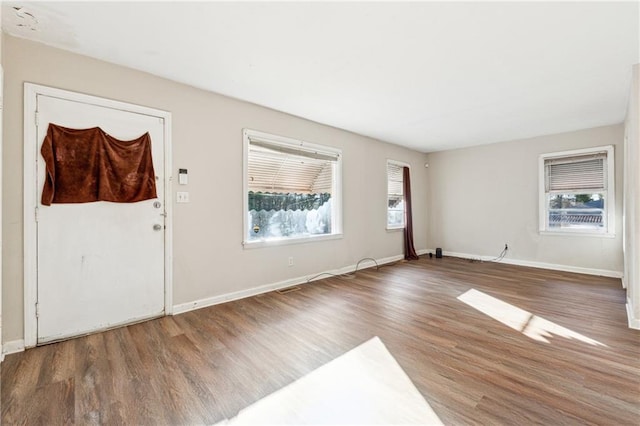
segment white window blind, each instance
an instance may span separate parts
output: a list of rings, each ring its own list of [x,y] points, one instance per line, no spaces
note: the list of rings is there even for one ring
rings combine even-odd
[[[604,190],[606,187],[606,153],[599,153],[595,155],[590,155],[562,158],[549,159],[545,160],[546,178],[546,190],[549,191]]]
[[[395,197],[399,199],[403,199],[403,166],[393,163],[389,162],[387,165],[388,189],[388,194],[390,198]]]
[[[300,149],[296,147],[285,146],[252,138],[249,141],[248,164],[248,190],[255,191],[293,193],[310,193],[331,192],[333,183],[332,176],[333,164],[338,160],[339,154],[312,150]]]

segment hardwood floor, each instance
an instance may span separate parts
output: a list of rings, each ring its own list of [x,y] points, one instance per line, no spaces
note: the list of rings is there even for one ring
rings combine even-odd
[[[432,259],[423,257],[418,261],[359,271],[355,279],[327,278],[283,295],[275,292],[32,349],[7,356],[1,367],[2,424],[210,424],[235,415],[239,410],[299,378],[372,337],[378,335],[443,422],[447,424],[578,424],[637,425],[640,420],[640,331],[627,329],[624,292],[620,280],[490,263],[474,263],[456,258]],[[490,296],[519,308],[528,318],[516,330],[489,316],[507,315],[509,311],[484,313],[457,298],[474,288],[481,297]],[[548,342],[529,337],[530,332]]]

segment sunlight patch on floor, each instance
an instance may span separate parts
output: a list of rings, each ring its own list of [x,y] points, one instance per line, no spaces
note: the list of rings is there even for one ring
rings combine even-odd
[[[602,343],[554,323],[508,303],[475,289],[471,289],[456,298],[457,299],[515,330],[519,331],[528,337],[537,341],[549,343],[548,337],[555,335],[569,339],[574,339],[595,346],[607,346]]]
[[[375,337],[313,371],[300,379],[240,411],[236,417],[220,424],[277,424],[281,425],[336,424],[344,425],[351,424],[407,424],[442,425],[441,421],[379,338]]]

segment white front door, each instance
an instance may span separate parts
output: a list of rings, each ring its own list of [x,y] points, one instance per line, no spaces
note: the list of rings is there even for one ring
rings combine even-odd
[[[165,236],[164,163],[164,124],[162,118],[38,94],[37,99],[37,130],[38,152],[46,134],[49,123],[76,129],[84,129],[98,126],[116,139],[131,140],[150,132],[158,198],[134,203],[95,202],[78,204],[54,204],[46,206],[40,203],[45,173],[44,159],[38,154],[37,170],[37,343],[45,343],[162,315],[165,301],[164,252]]]

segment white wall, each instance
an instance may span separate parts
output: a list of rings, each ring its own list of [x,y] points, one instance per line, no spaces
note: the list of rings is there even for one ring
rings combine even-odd
[[[515,260],[521,263],[579,271],[600,272],[621,277],[623,268],[622,253],[622,213],[623,125],[616,125],[566,133],[429,154],[429,207],[430,211],[428,241],[432,247],[442,247],[444,251],[479,256],[497,256],[507,242],[509,246],[507,261]],[[616,189],[616,238],[540,235],[538,231],[538,154],[610,144],[615,145]]]
[[[3,278],[4,342],[22,339],[23,335],[22,149],[23,85],[26,81],[167,110],[173,113],[173,164],[175,177],[179,168],[189,168],[189,186],[174,185],[174,190],[189,190],[190,204],[174,204],[174,304],[178,305],[355,264],[362,257],[383,258],[401,254],[403,249],[402,232],[386,232],[386,160],[393,159],[411,164],[414,208],[415,249],[426,249],[427,185],[424,154],[357,135],[139,72],[5,35],[3,54],[5,59],[5,137],[3,219],[5,248]],[[285,246],[245,250],[242,246],[242,131],[244,127],[343,149],[343,219],[344,239]],[[288,256],[294,256],[295,267],[287,267]],[[224,200],[225,208],[220,208],[220,200]]]
[[[624,193],[625,197],[624,204],[624,281],[627,288],[627,308],[630,327],[640,329],[640,208],[640,108],[640,64],[636,64],[633,68],[632,86],[630,92],[629,103],[625,125],[625,168],[624,172],[625,178]]]

